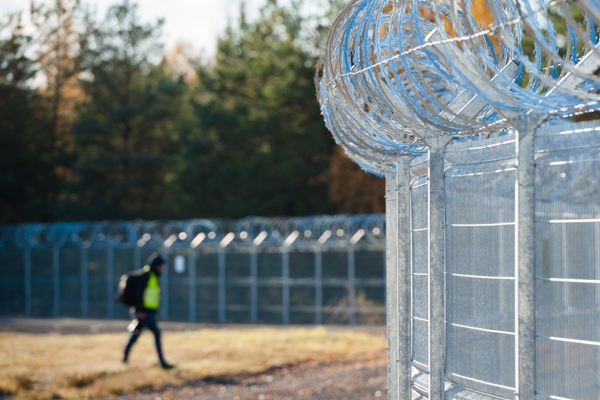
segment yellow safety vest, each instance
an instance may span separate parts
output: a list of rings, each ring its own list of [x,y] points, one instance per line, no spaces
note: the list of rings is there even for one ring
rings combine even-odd
[[[161,291],[156,274],[154,272],[150,272],[150,276],[146,287],[144,291],[143,302],[144,308],[151,310],[158,310],[160,303],[160,291]]]

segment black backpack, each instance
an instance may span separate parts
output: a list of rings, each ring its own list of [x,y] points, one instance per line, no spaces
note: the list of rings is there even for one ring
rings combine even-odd
[[[147,270],[143,269],[138,269],[122,275],[119,281],[117,292],[115,296],[116,300],[129,307],[135,306],[137,297],[140,296],[143,291],[146,281],[145,277]]]

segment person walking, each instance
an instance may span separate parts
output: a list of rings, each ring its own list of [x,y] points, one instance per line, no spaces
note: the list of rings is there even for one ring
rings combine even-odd
[[[157,312],[160,302],[160,294],[161,290],[158,279],[164,267],[164,260],[159,254],[155,253],[149,257],[147,264],[143,268],[143,274],[139,288],[135,293],[135,318],[130,325],[131,334],[124,350],[123,363],[128,363],[129,354],[133,346],[141,334],[144,328],[148,329],[154,334],[156,349],[161,367],[164,369],[171,369],[176,366],[165,361],[162,351],[161,340],[161,332],[158,326],[157,317]]]

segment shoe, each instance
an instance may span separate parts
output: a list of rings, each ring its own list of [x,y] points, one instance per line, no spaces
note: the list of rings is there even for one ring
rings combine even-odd
[[[176,367],[177,366],[172,364],[166,363],[165,363],[161,365],[162,368],[166,370],[168,370],[172,369]]]

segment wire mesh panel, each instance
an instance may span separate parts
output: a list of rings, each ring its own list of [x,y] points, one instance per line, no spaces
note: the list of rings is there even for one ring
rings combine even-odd
[[[536,242],[537,252],[536,275],[536,354],[540,361],[536,365],[536,388],[540,398],[545,398],[549,395],[574,399],[597,399],[600,392],[600,267],[600,166],[600,144],[596,138],[600,128],[594,123],[548,125],[538,132],[536,143],[536,191]]]
[[[317,300],[316,296],[318,288],[317,280],[321,278],[316,276],[316,269],[314,253],[309,251],[291,251],[289,254],[289,264],[290,292],[289,296],[290,314],[290,323],[295,324],[307,324],[316,323],[316,302]]]
[[[466,388],[474,388],[486,393],[509,397],[515,392],[516,327],[515,320],[516,311],[515,296],[516,281],[515,274],[515,177],[515,136],[505,136],[482,143],[468,143],[452,146],[446,150],[446,174],[446,283],[447,311],[446,316],[447,332],[446,379]]]
[[[196,250],[196,292],[197,300],[196,305],[198,322],[209,322],[214,323],[219,322],[219,254],[211,249],[211,251],[206,251]]]
[[[21,249],[13,248],[0,252],[0,265],[3,265],[0,269],[0,315],[27,315],[27,308],[31,306],[27,302],[26,291],[32,289],[28,285],[28,279],[31,279],[30,249]],[[26,260],[28,264],[25,268]]]
[[[55,272],[56,263],[55,262],[56,258],[53,256],[57,253],[51,248],[35,248],[31,249],[32,281],[32,306],[31,315],[37,317],[50,317],[56,315],[55,311],[59,312],[58,305],[55,297],[56,287],[55,282],[58,282]]]
[[[283,260],[281,252],[270,249],[266,249],[258,254],[258,293],[257,297],[258,311],[258,322],[271,323],[281,323],[283,320],[283,309],[282,304],[283,294],[281,276],[282,278],[282,262]]]
[[[87,263],[88,285],[87,294],[88,292],[87,307],[87,316],[94,318],[103,318],[108,316],[109,312],[109,302],[114,302],[113,296],[116,290],[114,280],[109,279],[108,252],[106,248],[91,247],[87,249]]]
[[[227,322],[244,323],[251,322],[251,303],[252,281],[251,277],[252,273],[251,266],[251,253],[247,252],[239,252],[234,250],[227,253],[226,258],[226,320]]]
[[[82,250],[80,246],[71,245],[61,248],[58,260],[60,268],[60,273],[58,289],[59,293],[59,316],[70,317],[82,317]]]
[[[134,269],[142,267],[140,265],[135,263],[135,255],[136,249],[131,247],[117,247],[112,251],[114,264],[113,273],[113,277],[115,284],[118,283],[121,276]],[[130,318],[131,316],[129,309],[120,304],[116,303],[114,310],[114,318]],[[116,293],[116,285],[114,289]]]
[[[168,274],[168,316],[169,320],[180,321],[188,321],[190,312],[189,308],[190,304],[190,284],[188,270],[192,266],[188,264],[189,258],[187,257],[189,249],[173,249],[167,254],[166,266],[162,274]]]
[[[429,220],[428,215],[429,191],[428,178],[426,174],[414,179],[411,184],[411,227],[412,271],[412,356],[413,364],[423,377],[428,377],[422,373],[428,372],[429,366],[429,245]],[[413,161],[413,169],[422,168],[422,165],[427,163],[427,157],[423,157]],[[429,386],[428,381],[422,381],[424,385]]]
[[[323,304],[324,308],[323,315],[323,319],[325,323],[349,323],[351,316],[349,310],[350,302],[354,300],[350,296],[350,288],[348,285],[348,251],[333,248],[325,250],[322,255],[323,299]]]
[[[445,150],[445,246],[446,252],[445,359],[446,397],[455,399],[513,398],[518,389],[517,378],[519,370],[518,315],[517,233],[519,228],[517,218],[517,143],[512,131],[497,138],[479,142],[454,143]],[[536,398],[595,399],[600,391],[600,336],[600,202],[600,143],[595,136],[600,130],[597,123],[564,124],[552,121],[536,132],[536,198],[535,277],[535,374]],[[425,156],[413,160],[411,167],[414,176],[411,182],[412,340],[413,388],[420,394],[428,392],[429,332],[429,254],[428,179],[421,166],[428,162]]]
[[[378,250],[356,249],[354,253],[355,265],[355,290],[356,294],[355,303],[356,324],[363,324],[384,323],[385,319],[385,309],[383,305],[385,304],[385,254]]]

